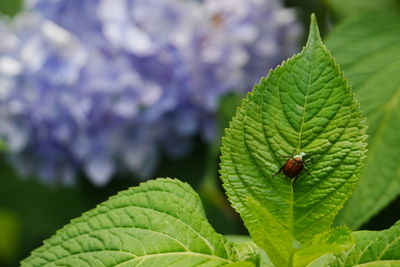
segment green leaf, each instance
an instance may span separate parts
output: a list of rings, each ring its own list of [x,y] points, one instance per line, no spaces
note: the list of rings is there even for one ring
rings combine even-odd
[[[260,248],[258,248],[258,252],[260,255],[260,267],[274,267],[274,266],[266,254],[265,251]],[[226,239],[233,242],[240,242],[238,243],[245,242],[252,242],[250,237],[249,236],[231,235],[225,235]]]
[[[357,267],[400,267],[400,261],[395,260],[393,261],[376,261],[363,264],[357,265],[354,266]]]
[[[336,16],[342,19],[346,18],[351,17],[368,14],[378,14],[380,13],[386,15],[391,14],[395,14],[399,15],[400,11],[400,5],[398,1],[394,0],[350,0],[352,1],[344,0],[325,0],[330,8],[332,9]]]
[[[342,227],[337,227],[322,233],[315,236],[312,242],[309,246],[300,249],[295,255],[295,261],[299,266],[304,266],[323,255],[330,253],[338,253],[344,250],[349,248],[354,243],[350,235],[350,231],[346,228]]]
[[[227,241],[213,230],[207,221],[199,198],[189,185],[172,179],[157,179],[122,192],[76,219],[59,231],[41,247],[32,252],[32,255],[22,262],[22,266],[132,266],[182,266],[186,267],[195,266],[225,266],[237,262],[246,262],[244,266],[252,266],[258,261],[257,248],[248,243],[237,245]]]
[[[352,249],[334,257],[325,265],[328,266],[382,266],[399,266],[400,262],[400,221],[395,224],[395,225],[388,229],[383,231],[362,231],[354,232],[353,234],[356,244]]]
[[[324,255],[310,263],[310,264],[307,265],[307,267],[321,267],[325,266],[326,262],[332,258],[334,256],[331,254],[326,254]]]
[[[386,17],[361,17],[345,21],[337,26],[327,38],[327,44],[348,76],[367,119],[369,140],[368,156],[363,171],[362,176],[354,193],[337,219],[337,223],[347,225],[354,229],[358,228],[400,194],[400,166],[397,161],[400,156],[399,144],[400,140],[400,76],[398,75],[400,67],[400,17]]]
[[[0,139],[0,152],[4,152],[8,151],[8,147],[6,142],[4,140]]]
[[[352,246],[353,242],[348,229],[344,227],[340,227],[334,228],[322,233],[318,234],[313,237],[312,241],[303,245],[299,244],[295,239],[293,242],[293,237],[269,214],[266,208],[261,206],[256,200],[249,198],[248,206],[257,221],[261,222],[266,227],[262,228],[262,227],[255,229],[253,235],[259,238],[259,245],[267,251],[269,251],[273,261],[278,262],[289,251],[294,247],[296,251],[294,255],[294,261],[297,266],[304,266],[321,256],[328,253],[338,253]]]
[[[301,53],[293,57],[276,69],[270,72],[267,78],[262,78],[260,82],[243,101],[225,134],[222,150],[221,175],[228,196],[233,206],[240,214],[254,242],[264,249],[275,266],[301,265],[294,262],[297,251],[313,245],[313,241],[316,235],[329,230],[333,219],[352,191],[358,178],[364,156],[366,152],[365,130],[359,108],[341,72],[325,46],[321,42],[315,18],[312,18],[308,43]],[[313,162],[309,167],[311,175],[304,171],[301,172],[294,192],[292,182],[281,174],[272,177],[287,160],[282,155],[290,155],[293,151],[311,153]]]

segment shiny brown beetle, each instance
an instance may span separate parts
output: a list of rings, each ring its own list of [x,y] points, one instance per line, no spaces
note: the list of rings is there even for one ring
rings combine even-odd
[[[277,173],[273,174],[273,177],[281,172],[287,177],[294,180],[292,180],[293,190],[294,192],[295,184],[299,174],[303,168],[311,175],[305,165],[306,160],[305,160],[308,155],[304,152],[300,152],[299,154],[293,154],[279,170]]]

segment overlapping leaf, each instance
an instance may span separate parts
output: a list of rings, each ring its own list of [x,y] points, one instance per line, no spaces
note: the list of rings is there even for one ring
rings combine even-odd
[[[274,266],[266,254],[265,251],[260,248],[257,249],[259,249],[260,259],[260,267],[274,267]],[[230,241],[239,243],[252,242],[250,237],[248,236],[230,235],[226,236],[225,237]]]
[[[354,229],[359,227],[396,197],[400,194],[400,166],[398,162],[400,155],[399,145],[400,141],[400,27],[400,18],[388,16],[358,17],[345,21],[337,26],[327,39],[327,44],[348,76],[367,119],[369,139],[368,155],[360,181],[353,195],[338,217],[338,223],[347,225]]]
[[[335,267],[370,266],[400,266],[400,221],[395,224],[395,225],[388,229],[383,231],[364,231],[354,232],[353,235],[356,243],[355,247],[345,253],[333,257],[325,266]]]
[[[305,263],[296,262],[296,253],[312,245],[317,234],[329,231],[333,219],[352,191],[359,174],[365,152],[365,131],[358,106],[353,97],[351,91],[337,65],[320,39],[315,19],[311,25],[308,43],[301,53],[295,56],[270,73],[267,78],[263,78],[250,94],[246,97],[229,127],[223,140],[221,171],[225,189],[234,207],[241,215],[254,241],[265,250],[273,263],[278,266],[300,266]],[[287,160],[282,155],[290,155],[293,151],[298,152],[303,151],[312,155],[312,163],[309,167],[311,174],[301,172],[294,192],[290,181],[282,175],[272,177]],[[335,241],[346,239],[342,236]],[[313,257],[322,255],[317,253]]]
[[[171,179],[157,179],[122,192],[103,203],[93,210],[86,213],[66,226],[54,236],[45,242],[43,246],[33,251],[32,255],[22,262],[22,266],[161,266],[180,266],[184,267],[197,266],[255,266],[259,261],[255,247],[248,243],[236,245],[225,240],[223,236],[217,234],[207,222],[199,197],[187,184]]]

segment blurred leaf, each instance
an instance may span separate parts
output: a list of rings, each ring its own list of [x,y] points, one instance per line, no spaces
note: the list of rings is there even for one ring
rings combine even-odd
[[[353,248],[346,252],[332,257],[331,260],[325,265],[330,267],[341,266],[395,266],[400,266],[400,221],[395,224],[395,225],[388,229],[383,231],[359,231],[352,234],[355,240],[356,244]]]
[[[343,19],[356,16],[370,14],[377,14],[379,13],[387,15],[390,14],[395,14],[400,15],[400,3],[396,0],[350,0],[352,1],[344,0],[325,0],[325,1],[335,14],[338,18]]]
[[[3,140],[0,139],[0,152],[4,152],[7,151],[8,147],[7,148],[7,143]]]
[[[400,17],[361,17],[347,20],[337,26],[327,38],[327,44],[345,72],[353,86],[356,95],[367,118],[369,141],[368,155],[362,176],[354,193],[337,218],[337,223],[347,225],[354,229],[358,228],[400,194],[400,166],[398,162],[400,155],[399,145],[400,141],[400,78],[399,74],[400,66]]]
[[[23,0],[0,0],[0,13],[11,16],[13,16],[22,8]]]
[[[218,166],[220,154],[221,140],[224,130],[229,124],[229,122],[234,115],[237,107],[239,105],[242,98],[238,93],[230,93],[223,96],[220,100],[217,113],[217,126],[218,128],[217,135],[209,145],[207,145],[208,151],[207,155],[203,155],[203,159],[207,159],[205,166],[200,166],[203,170],[203,176],[201,179],[201,184],[197,191],[198,191],[207,212],[207,216],[214,227],[221,233],[238,233],[238,226],[244,228],[242,222],[236,212],[232,208],[227,200],[225,195],[220,185]],[[199,161],[197,161],[195,165],[199,166]],[[182,176],[174,176],[178,178]],[[197,173],[201,173],[198,170]]]
[[[3,261],[8,262],[12,260],[16,256],[18,244],[20,240],[21,230],[21,223],[18,217],[12,212],[8,210],[0,209],[0,257]]]
[[[240,262],[244,265],[230,265],[234,266],[253,266],[258,260],[255,246],[250,244],[236,244],[226,241],[224,237],[216,233],[208,223],[198,195],[193,191],[189,185],[173,179],[157,179],[123,191],[70,223],[45,242],[43,246],[33,251],[31,256],[22,262],[22,266],[65,265],[73,266],[84,265],[92,266],[103,265],[112,266],[116,265],[135,266],[190,266],[228,266],[232,263]]]
[[[336,214],[351,193],[359,176],[361,167],[366,151],[365,130],[359,108],[341,72],[326,48],[321,42],[316,21],[312,19],[308,43],[302,52],[288,60],[264,78],[244,100],[223,139],[221,174],[227,194],[234,207],[240,214],[254,242],[264,249],[273,263],[278,266],[287,266],[293,263],[293,259],[298,259],[295,254],[310,246],[315,247],[319,241],[325,240],[320,244],[327,247],[326,239],[334,243],[345,238],[316,238],[321,232],[330,231],[330,226]],[[298,153],[302,151],[316,156],[310,171],[312,175],[302,172],[299,177],[295,192],[290,181],[282,175],[272,177],[286,161],[281,155],[290,155],[294,150]],[[319,257],[321,252],[317,252],[307,259]],[[302,266],[305,262],[294,262],[294,266]]]

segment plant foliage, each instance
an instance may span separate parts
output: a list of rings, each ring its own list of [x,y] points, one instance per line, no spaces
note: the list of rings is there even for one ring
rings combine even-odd
[[[400,266],[400,220],[396,224],[389,229],[382,231],[362,231],[354,232],[353,236],[357,244],[351,249],[334,257],[326,263],[326,266],[338,267],[346,266],[344,267],[361,266]]]
[[[237,267],[256,266],[307,266],[316,259],[324,265],[328,259],[333,264],[345,262],[351,253],[356,253],[363,244],[364,233],[352,235],[346,227],[331,228],[332,221],[351,193],[359,176],[366,151],[366,139],[365,128],[359,107],[342,73],[320,38],[316,21],[312,15],[309,38],[304,50],[268,74],[243,101],[225,133],[222,144],[221,175],[228,196],[233,206],[240,214],[253,240],[259,247],[252,242],[230,242],[214,231],[208,222],[198,195],[187,184],[171,179],[159,179],[147,182],[118,194],[64,227],[22,262],[22,266],[177,266],[192,267],[223,266]],[[281,173],[274,176],[293,152],[297,153],[304,152],[311,156],[312,162],[306,163],[310,172],[301,171],[295,187],[293,180],[287,178]],[[398,246],[389,229],[391,245],[379,255],[385,255]],[[373,254],[371,260],[387,260]],[[262,263],[260,260],[259,248],[264,250]],[[376,236],[370,237],[378,244]]]
[[[259,260],[254,245],[250,242],[236,245],[225,240],[223,236],[217,234],[207,222],[202,205],[198,196],[187,184],[171,179],[157,179],[122,192],[71,222],[50,239],[41,247],[33,251],[32,255],[22,262],[22,266],[139,266],[180,266],[184,267],[197,266],[235,266],[230,264],[241,262],[242,266],[254,266]]]

